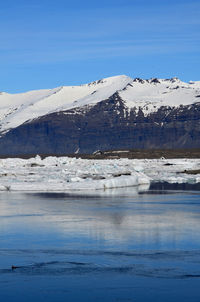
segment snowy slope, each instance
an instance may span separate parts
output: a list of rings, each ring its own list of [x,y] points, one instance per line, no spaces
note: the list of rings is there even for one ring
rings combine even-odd
[[[136,107],[137,109],[141,108],[145,116],[152,112],[156,112],[161,106],[177,107],[181,105],[188,105],[196,102],[200,102],[200,82],[195,82],[185,83],[176,78],[170,79],[158,79],[146,80],[136,79],[132,81],[129,85],[127,85],[126,89],[119,93],[120,97],[124,100],[127,107],[130,108]]]
[[[79,86],[64,86],[53,89],[45,90],[32,91],[20,94],[14,94],[0,93],[0,130],[2,131],[19,126],[26,121],[32,119],[57,111],[65,110],[90,104],[94,104],[109,97],[117,91],[123,89],[131,80],[131,78],[124,76],[116,76]]]
[[[145,115],[157,111],[158,108],[162,106],[175,106],[193,104],[191,103],[200,102],[200,82],[195,82],[185,83],[176,78],[166,80],[160,79],[143,80],[139,79],[132,79],[124,75],[108,78],[80,86],[64,86],[53,89],[33,91],[17,94],[0,93],[0,131],[5,132],[20,125],[29,120],[37,118],[46,114],[94,104],[107,99],[116,92],[118,92],[126,107],[130,109],[131,108],[142,109]]]

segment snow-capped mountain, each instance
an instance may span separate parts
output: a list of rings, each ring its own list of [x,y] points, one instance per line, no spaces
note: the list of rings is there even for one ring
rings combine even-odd
[[[62,111],[87,105],[91,105],[108,98],[117,91],[124,89],[131,82],[131,78],[124,76],[117,76],[104,79],[87,84],[78,86],[64,86],[47,90],[39,90],[31,91],[24,93],[14,94],[0,93],[0,130],[4,131],[18,126],[29,120],[29,121],[44,115],[54,112]]]
[[[103,79],[91,83],[78,86],[64,86],[52,89],[33,91],[17,94],[0,93],[0,154],[43,153],[52,154],[82,152],[92,152],[98,149],[127,148],[152,148],[161,147],[168,148],[181,147],[200,147],[198,136],[200,132],[199,122],[200,116],[200,81],[185,83],[176,78],[168,79],[153,79],[145,80],[137,78],[133,79],[123,75]]]
[[[52,89],[30,91],[25,93],[14,94],[0,93],[0,126],[2,131],[14,128],[26,122],[53,112],[63,111],[80,107],[87,105],[93,105],[99,102],[107,99],[118,91],[120,98],[124,101],[124,105],[129,109],[136,108],[137,112],[140,108],[146,117],[149,113],[156,112],[162,106],[172,106],[188,105],[197,102],[200,97],[200,82],[195,82],[185,83],[176,78],[168,79],[157,79],[143,80],[138,78],[134,79],[123,75],[114,77],[107,78],[84,85],[76,86],[64,86]]]

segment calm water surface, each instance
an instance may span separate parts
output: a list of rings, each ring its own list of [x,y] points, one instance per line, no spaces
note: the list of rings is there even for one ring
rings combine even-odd
[[[0,301],[86,301],[90,302],[99,301],[146,301],[172,302],[177,301],[200,301],[200,191],[170,191],[156,190],[148,192],[138,192],[134,189],[107,191],[94,196],[89,191],[87,195],[53,194],[26,194],[6,192],[0,194]],[[12,269],[12,264],[18,268]]]

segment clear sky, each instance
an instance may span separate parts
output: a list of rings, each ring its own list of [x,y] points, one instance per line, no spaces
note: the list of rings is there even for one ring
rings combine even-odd
[[[0,91],[15,92],[20,92],[32,89],[49,88],[64,85],[77,85],[110,76],[124,74],[133,77],[149,78],[154,77],[167,78],[177,76],[183,81],[200,80],[200,0],[194,0],[84,0],[8,0],[1,1],[0,12]]]

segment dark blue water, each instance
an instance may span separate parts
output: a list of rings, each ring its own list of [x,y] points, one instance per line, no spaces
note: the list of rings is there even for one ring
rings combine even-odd
[[[138,192],[134,189],[127,192],[122,190],[95,196],[91,195],[47,194],[23,194],[7,192],[0,194],[0,301],[109,301],[160,301],[164,302],[183,301],[200,301],[200,191],[164,191]]]

